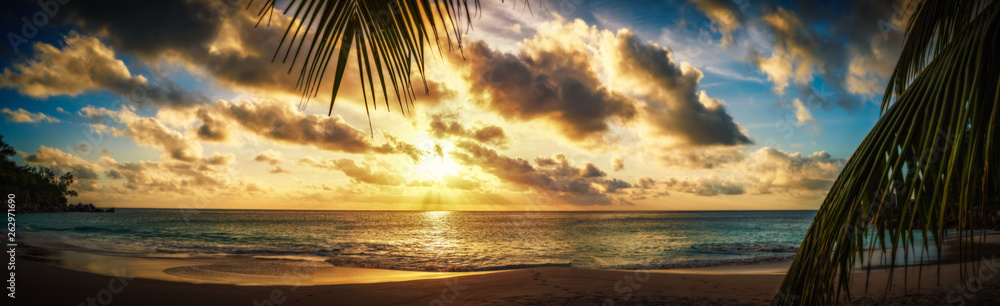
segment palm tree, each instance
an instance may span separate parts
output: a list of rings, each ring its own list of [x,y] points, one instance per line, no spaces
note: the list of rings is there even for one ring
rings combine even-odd
[[[886,248],[894,268],[897,250],[906,255],[919,236],[924,251],[931,241],[939,247],[948,229],[957,229],[960,237],[971,239],[977,218],[1000,209],[996,201],[1000,183],[997,177],[996,123],[1000,112],[1000,62],[998,0],[921,0],[907,25],[907,40],[883,98],[881,118],[845,166],[819,210],[773,302],[777,304],[807,304],[830,303],[850,294],[849,287],[856,264],[872,266],[872,251]],[[289,25],[280,45],[284,47],[283,63],[292,55],[292,69],[303,50],[297,87],[303,93],[303,104],[316,94],[330,60],[336,64],[331,104],[331,113],[351,48],[355,51],[363,87],[371,92],[373,108],[376,94],[373,76],[377,75],[388,108],[387,77],[401,109],[412,104],[411,66],[415,66],[423,76],[425,43],[443,49],[438,34],[442,32],[450,50],[452,36],[460,37],[462,19],[471,20],[469,1],[390,0],[382,1],[346,0],[290,0],[296,22]],[[261,18],[274,6],[275,0],[268,0],[259,14]],[[315,29],[310,40],[307,29]],[[479,1],[472,2],[478,13]],[[365,93],[366,110],[369,102]]]
[[[842,293],[849,299],[852,275],[857,263],[871,270],[875,250],[884,249],[890,259],[890,269],[896,267],[896,254],[908,255],[913,247],[923,255],[932,240],[940,254],[942,241],[950,229],[956,231],[961,239],[971,240],[978,220],[997,211],[998,171],[996,122],[1000,117],[1000,59],[995,55],[1000,54],[1000,1],[923,0],[918,3],[908,23],[906,41],[882,101],[882,116],[844,167],[818,212],[772,304],[830,304],[839,300]]]

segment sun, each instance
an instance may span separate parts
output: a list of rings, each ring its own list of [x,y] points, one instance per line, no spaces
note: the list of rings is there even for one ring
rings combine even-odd
[[[461,166],[454,161],[449,153],[455,146],[449,141],[442,141],[438,142],[428,139],[418,146],[426,152],[424,156],[421,157],[421,161],[414,167],[414,177],[424,180],[433,180],[441,182],[447,177],[456,175],[462,170]]]

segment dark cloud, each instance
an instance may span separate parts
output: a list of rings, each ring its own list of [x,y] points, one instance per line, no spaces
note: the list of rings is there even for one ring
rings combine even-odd
[[[383,135],[386,140],[383,144],[377,145],[372,142],[371,135],[351,125],[339,116],[308,115],[296,110],[291,104],[269,101],[259,101],[255,103],[244,101],[233,103],[225,101],[221,101],[212,109],[214,113],[229,119],[241,126],[247,131],[273,140],[290,144],[309,145],[325,150],[334,152],[355,153],[405,154],[417,161],[424,154],[413,145],[402,142],[389,135]]]
[[[278,12],[274,12],[271,26],[255,28],[257,20],[255,14],[260,8],[262,1],[247,11],[245,1],[173,0],[149,2],[141,1],[108,0],[95,4],[66,6],[68,21],[89,32],[102,34],[117,48],[151,62],[165,56],[198,66],[224,83],[262,89],[273,89],[293,93],[296,75],[287,74],[287,66],[271,63],[271,58],[290,18]]]
[[[776,83],[776,88],[779,93],[784,92],[780,88],[788,85],[789,80],[793,83],[800,96],[805,98],[805,102],[812,106],[827,107],[834,104],[849,110],[857,108],[862,101],[850,95],[840,94],[848,92],[846,86],[846,69],[849,58],[843,42],[829,36],[821,34],[803,22],[795,13],[779,7],[761,17],[764,28],[768,30],[774,40],[773,50],[769,57],[758,55],[752,63],[767,74],[769,79]],[[819,95],[812,84],[813,74],[823,78],[824,84],[833,90],[832,94]]]
[[[646,98],[647,108],[647,119],[663,136],[677,138],[686,143],[697,146],[720,145],[739,145],[752,143],[748,136],[743,133],[719,100],[708,97],[704,91],[698,92],[698,84],[702,76],[701,72],[693,67],[675,64],[670,50],[655,44],[642,42],[629,31],[620,31],[611,45],[612,50],[608,50],[616,79],[626,81],[635,92]]]
[[[71,5],[63,6],[69,21],[73,22],[89,32],[96,33],[107,33],[113,44],[129,50],[147,58],[153,57],[169,50],[178,50],[200,48],[207,48],[217,34],[223,20],[222,6],[213,5],[211,1],[177,0],[150,1],[106,0],[89,1],[84,5]],[[233,3],[229,10],[242,10],[236,6],[239,1],[217,1],[221,3]]]
[[[228,141],[230,132],[228,124],[224,121],[220,120],[210,113],[208,109],[201,108],[196,111],[196,117],[201,121],[201,125],[196,129],[199,139],[206,141],[213,141],[217,142]]]
[[[580,169],[580,176],[586,178],[602,177],[606,176],[606,173],[599,169],[592,163],[587,162],[584,167]]]
[[[452,114],[446,115],[437,114],[439,115],[433,115],[429,124],[430,131],[435,138],[443,138],[447,136],[455,136],[463,138],[473,139],[481,143],[501,147],[506,146],[510,140],[502,128],[494,125],[488,125],[477,128],[466,128],[463,124],[459,122],[457,116]]]
[[[470,141],[462,141],[456,144],[456,149],[450,154],[458,161],[469,166],[477,166],[504,182],[528,188],[536,192],[557,196],[569,204],[586,205],[627,205],[631,203],[614,194],[620,189],[632,187],[628,183],[614,178],[610,179],[604,178],[604,172],[588,163],[582,167],[576,167],[572,165],[565,155],[558,154],[550,158],[544,157],[536,158],[536,165],[532,165],[529,161],[519,158],[512,158],[501,154],[494,150]]]
[[[277,164],[280,160],[280,156],[281,154],[272,150],[267,150],[260,153],[253,158],[254,161],[261,162],[265,162],[271,165]]]
[[[215,151],[212,156],[203,160],[203,162],[209,165],[227,165],[232,164],[235,159],[235,155],[231,153],[225,154],[221,154]]]
[[[5,68],[0,76],[0,86],[15,88],[22,94],[36,98],[45,98],[50,96],[63,95],[74,96],[88,91],[107,90],[122,97],[127,102],[139,105],[152,104],[163,107],[188,108],[208,100],[203,95],[186,91],[172,81],[165,79],[148,80],[145,76],[132,74],[122,61],[115,57],[115,52],[95,38],[71,33],[64,37],[64,45],[60,48],[41,42],[34,44],[34,57],[26,62],[13,64],[13,69]]]
[[[625,166],[624,162],[624,158],[620,157],[619,157],[612,159],[613,170],[618,171],[624,170]]]
[[[299,94],[296,88],[299,72],[307,51],[295,57],[298,40],[286,58],[287,47],[291,39],[286,39],[283,46],[278,46],[292,18],[277,10],[265,11],[265,20],[258,26],[258,14],[265,1],[256,1],[248,7],[247,1],[231,0],[169,0],[152,2],[113,0],[96,5],[71,6],[68,21],[86,30],[104,35],[117,47],[150,62],[163,58],[180,61],[205,72],[224,84],[258,91]],[[418,101],[433,103],[453,97],[454,93],[441,83],[429,80],[424,89],[422,80],[415,76],[413,84],[416,92],[426,89],[427,95],[418,95]],[[353,77],[345,77],[337,99],[361,101],[362,97],[360,80]],[[333,81],[325,77],[318,90],[320,99],[329,99]],[[376,89],[380,102],[391,101],[394,105],[396,99],[392,88],[388,88],[389,96],[384,98],[380,89]],[[349,60],[345,76],[358,75],[355,61]],[[304,30],[310,33],[304,44],[306,50],[312,41],[312,30]]]
[[[493,110],[508,118],[527,120],[544,118],[560,125],[559,132],[571,139],[579,141],[591,141],[609,130],[608,121],[614,118],[626,120],[635,117],[636,110],[629,98],[620,93],[609,90],[598,79],[590,64],[592,59],[588,54],[559,49],[537,50],[530,56],[526,53],[518,55],[494,51],[481,41],[476,41],[467,46],[465,53],[467,60],[459,63],[466,68],[466,77],[473,91],[490,96],[483,102]]]
[[[632,185],[622,180],[615,178],[611,178],[613,179],[601,181],[600,183],[605,187],[605,191],[609,193],[615,193],[620,189],[631,188]]]
[[[637,180],[636,186],[639,188],[643,189],[647,189],[654,188],[656,183],[652,178],[648,177],[642,177]]]
[[[903,0],[881,1],[851,1],[839,3],[821,3],[810,1],[800,1],[791,5],[795,11],[768,3],[751,9],[734,9],[733,2],[718,0],[691,0],[712,22],[712,28],[725,38],[739,32],[732,29],[757,27],[772,39],[770,49],[765,52],[749,46],[747,61],[764,73],[773,84],[774,91],[784,95],[790,86],[808,106],[827,108],[836,106],[849,110],[858,108],[865,99],[880,95],[901,49],[906,21],[913,10],[916,1]],[[816,86],[812,80],[817,76],[823,78],[823,86]]]

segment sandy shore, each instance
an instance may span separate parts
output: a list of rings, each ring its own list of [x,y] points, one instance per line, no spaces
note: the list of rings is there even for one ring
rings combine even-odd
[[[441,273],[334,267],[321,263],[297,263],[290,265],[281,261],[246,259],[242,262],[231,259],[157,259],[108,256],[66,251],[37,249],[17,262],[17,304],[34,305],[88,305],[91,299],[95,305],[154,305],[340,305],[522,305],[636,304],[641,305],[733,304],[762,305],[770,301],[788,267],[788,262],[709,268],[639,271],[617,271],[551,267],[485,272]],[[1000,236],[991,235],[979,260],[980,269],[962,277],[958,263],[944,263],[939,270],[936,265],[923,267],[920,281],[915,276],[920,267],[894,270],[887,300],[892,304],[944,303],[966,297],[968,304],[995,304],[1000,298],[1000,259],[995,259],[1000,245]],[[871,273],[869,292],[864,294],[864,272],[858,273],[852,294],[853,304],[879,303],[890,271],[880,270]],[[967,289],[956,289],[959,284],[966,284]],[[984,282],[975,282],[974,274]],[[918,283],[921,295],[916,297]]]

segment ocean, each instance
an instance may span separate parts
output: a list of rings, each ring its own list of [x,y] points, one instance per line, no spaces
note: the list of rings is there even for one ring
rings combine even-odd
[[[335,265],[421,271],[481,271],[543,266],[562,266],[603,269],[671,268],[726,265],[790,259],[795,253],[817,211],[692,211],[636,212],[563,212],[333,211],[201,210],[123,209],[113,213],[39,213],[18,215],[18,233],[37,246],[112,255],[164,258],[208,258],[233,257],[325,262]]]

